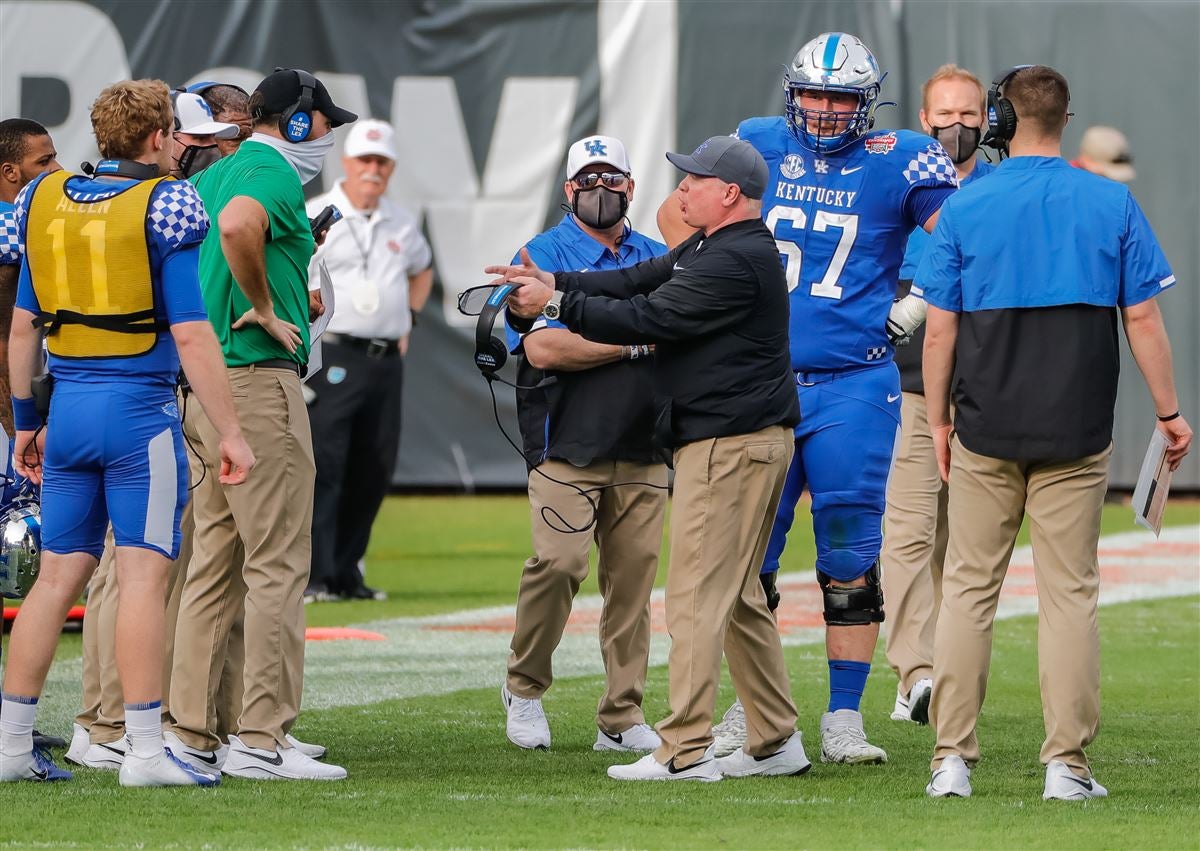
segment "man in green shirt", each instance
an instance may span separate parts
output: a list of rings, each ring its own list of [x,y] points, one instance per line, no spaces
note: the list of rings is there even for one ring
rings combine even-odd
[[[221,765],[225,775],[259,779],[344,779],[346,770],[314,759],[290,735],[300,705],[304,658],[303,593],[309,574],[315,465],[308,417],[300,386],[309,354],[307,269],[315,246],[304,204],[303,185],[316,176],[333,144],[332,128],[358,117],[334,104],[323,84],[306,71],[279,70],[262,80],[249,101],[255,132],[234,153],[204,170],[194,181],[214,226],[201,248],[199,269],[204,302],[223,352],[239,418],[259,461],[253,490],[224,488],[215,476],[217,438],[209,423],[196,423],[207,473],[193,491],[195,524],[194,551],[181,599],[171,691],[175,755],[196,765]],[[245,654],[243,710],[225,748],[215,734],[215,698],[234,612],[234,597],[245,593]],[[245,544],[244,591],[235,576],[238,541]]]

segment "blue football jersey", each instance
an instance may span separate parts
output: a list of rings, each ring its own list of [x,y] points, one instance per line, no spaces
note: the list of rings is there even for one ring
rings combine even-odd
[[[837,152],[820,155],[803,148],[790,131],[784,117],[746,119],[739,125],[736,135],[754,145],[769,165],[769,178],[763,200],[763,216],[779,247],[790,293],[790,345],[792,368],[798,371],[828,371],[891,362],[893,351],[886,334],[886,325],[909,232],[923,224],[957,188],[955,166],[937,141],[931,137],[906,130],[875,130]]]
[[[899,275],[899,279],[911,281],[915,276],[925,250],[929,244],[931,236],[920,227],[916,227],[911,233],[908,239],[904,258]],[[964,178],[960,179],[960,188],[964,187],[994,171],[996,167],[979,156],[972,171]]]

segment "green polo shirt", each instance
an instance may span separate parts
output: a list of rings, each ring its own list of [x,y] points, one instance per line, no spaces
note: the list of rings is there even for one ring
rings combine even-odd
[[[280,153],[266,145],[248,139],[233,155],[224,157],[195,176],[195,185],[213,225],[200,250],[199,273],[204,302],[229,367],[244,366],[270,359],[287,358],[306,365],[309,356],[308,303],[308,268],[314,247],[301,184],[297,174]],[[230,326],[252,306],[236,282],[223,256],[217,224],[223,208],[236,196],[248,196],[263,206],[270,220],[265,245],[265,268],[276,315],[300,328],[301,345],[290,355],[283,346],[256,324],[234,331]]]

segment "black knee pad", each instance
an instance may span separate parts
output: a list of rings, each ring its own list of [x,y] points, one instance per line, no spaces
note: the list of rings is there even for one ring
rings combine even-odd
[[[862,586],[839,585],[834,579],[818,571],[818,581],[823,593],[824,605],[824,618],[827,625],[857,626],[883,622],[885,618],[883,609],[884,603],[880,581],[879,564],[878,560],[864,576],[867,584]]]
[[[760,573],[760,582],[766,595],[769,611],[773,612],[778,608],[781,598],[775,583],[777,575],[776,570],[768,573]]]

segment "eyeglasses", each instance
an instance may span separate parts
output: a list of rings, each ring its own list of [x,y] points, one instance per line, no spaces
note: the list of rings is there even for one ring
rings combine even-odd
[[[630,175],[620,172],[605,172],[603,173],[586,173],[575,176],[572,181],[579,189],[586,190],[594,188],[597,184],[602,182],[605,187],[616,189],[624,187]]]

